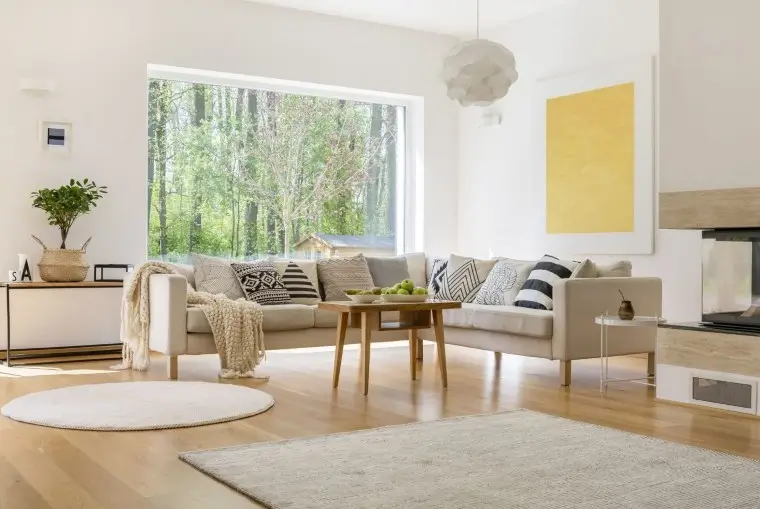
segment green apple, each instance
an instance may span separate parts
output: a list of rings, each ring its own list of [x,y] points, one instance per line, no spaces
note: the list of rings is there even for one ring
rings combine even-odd
[[[409,279],[406,279],[401,282],[402,289],[403,288],[406,290],[411,293],[414,290],[415,286],[413,281]]]
[[[410,295],[409,291],[404,288],[401,289],[397,291],[398,295]]]
[[[378,287],[374,287],[376,288],[373,288],[371,293],[375,295],[381,295],[382,292],[382,288]]]
[[[381,294],[387,294],[390,289],[389,287],[384,287],[383,289],[382,287]]]
[[[359,290],[352,289],[348,289],[343,292],[347,295],[357,295],[359,292]]]
[[[392,287],[388,290],[387,294],[396,294],[400,291],[394,287]]]
[[[398,291],[399,290],[402,288],[402,283],[396,283],[392,288]]]
[[[420,287],[416,287],[412,292],[413,295],[426,295],[427,293],[427,289],[425,288]]]

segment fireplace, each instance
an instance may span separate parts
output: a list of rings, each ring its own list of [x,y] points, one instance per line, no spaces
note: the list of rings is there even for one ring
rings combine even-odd
[[[755,229],[723,229],[702,231],[702,320],[705,324],[728,329],[760,331],[760,228]]]

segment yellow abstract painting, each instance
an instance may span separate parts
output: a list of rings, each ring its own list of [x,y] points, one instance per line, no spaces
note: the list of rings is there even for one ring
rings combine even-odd
[[[634,82],[547,99],[546,110],[546,231],[551,234],[572,234],[634,232],[634,176],[635,168],[634,145]]]

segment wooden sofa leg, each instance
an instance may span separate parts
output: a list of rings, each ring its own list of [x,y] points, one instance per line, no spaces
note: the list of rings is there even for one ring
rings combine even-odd
[[[178,356],[169,356],[167,360],[167,375],[168,379],[172,380],[176,380],[178,377]]]
[[[562,386],[569,386],[571,383],[571,360],[565,361],[560,361],[560,377]]]
[[[416,350],[416,359],[422,361],[423,359],[423,340],[418,337],[416,341],[417,341]]]
[[[655,360],[655,353],[651,351],[648,355],[647,375],[650,376],[655,376],[656,371]]]

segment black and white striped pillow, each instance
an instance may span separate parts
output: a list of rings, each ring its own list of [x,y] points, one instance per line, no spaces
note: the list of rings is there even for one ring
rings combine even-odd
[[[553,310],[553,287],[557,280],[569,278],[580,262],[563,260],[550,255],[544,255],[535,266],[515,298],[514,306],[546,310]]]
[[[289,294],[293,303],[312,304],[318,302],[320,299],[319,293],[303,269],[295,261],[289,261],[281,275],[283,283]]]

